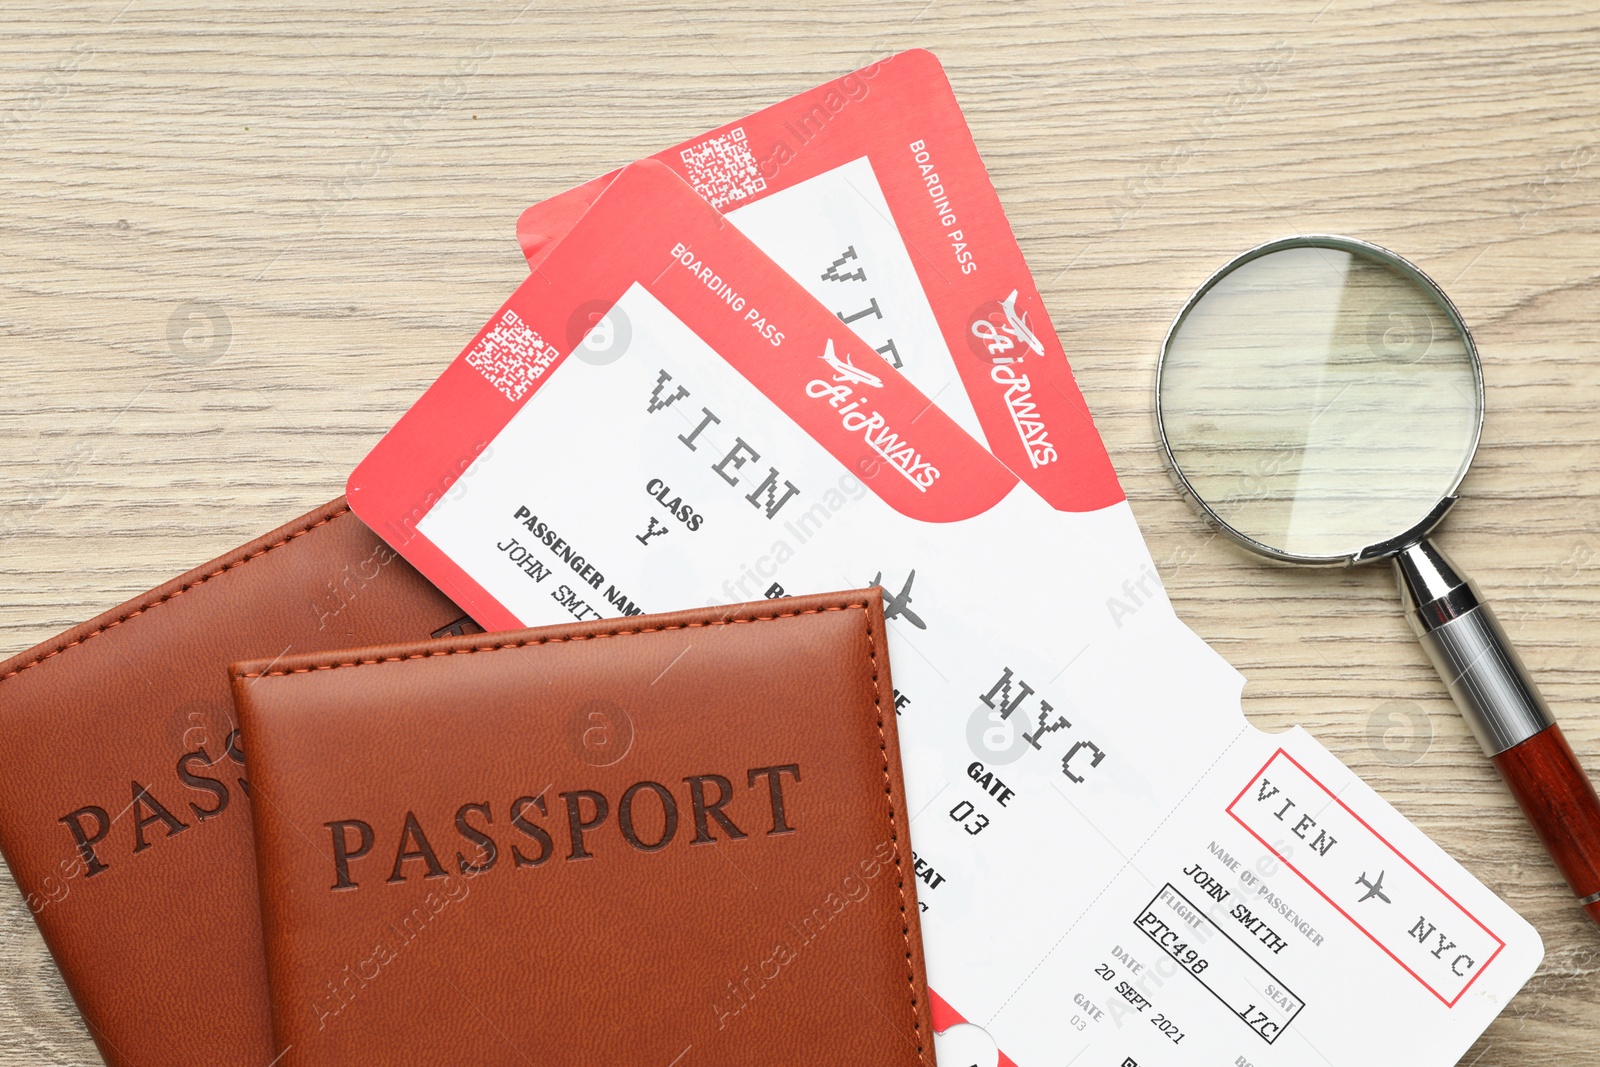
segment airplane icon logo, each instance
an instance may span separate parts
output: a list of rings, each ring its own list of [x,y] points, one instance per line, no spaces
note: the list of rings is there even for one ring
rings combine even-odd
[[[1044,348],[1039,338],[1032,330],[1027,320],[1026,314],[1019,314],[1015,306],[1019,295],[1019,291],[1014,288],[1007,298],[999,302],[1002,309],[1008,320],[1007,331],[1028,347],[1031,351],[1040,356],[1044,356]]]
[[[909,574],[898,595],[885,595],[884,612],[885,619],[904,618],[918,629],[927,630],[926,624],[910,607],[912,586],[916,573],[914,569]],[[868,585],[882,587],[882,572],[880,571]]]
[[[1364,871],[1357,879],[1355,884],[1365,886],[1367,891],[1356,903],[1362,903],[1375,897],[1386,903],[1393,903],[1390,899],[1382,890],[1385,872],[1381,870],[1375,881],[1369,881]]]
[[[841,360],[835,353],[833,342],[830,338],[826,343],[825,351],[820,358],[830,366],[834,372],[833,378],[835,382],[866,385],[875,388],[882,388],[882,382],[880,378],[855,366],[850,361],[848,354]]]

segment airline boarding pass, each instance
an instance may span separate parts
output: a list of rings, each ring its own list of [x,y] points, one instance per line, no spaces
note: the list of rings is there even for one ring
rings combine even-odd
[[[351,476],[354,510],[487,627],[499,629],[880,582],[885,590],[914,858],[941,1061],[1044,1065],[1453,1063],[1531,974],[1543,951],[1534,930],[1299,729],[1269,737],[1247,726],[1239,709],[1240,677],[1170,614],[1122,502],[1076,512],[1055,507],[1002,463],[878,351],[661,164],[645,161],[617,174],[433,386]]]

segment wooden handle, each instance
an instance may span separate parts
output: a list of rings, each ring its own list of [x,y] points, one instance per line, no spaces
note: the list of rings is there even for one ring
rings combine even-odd
[[[1600,799],[1558,726],[1553,725],[1494,757],[1493,761],[1533,828],[1580,901],[1595,897],[1582,906],[1591,919],[1600,925]]]

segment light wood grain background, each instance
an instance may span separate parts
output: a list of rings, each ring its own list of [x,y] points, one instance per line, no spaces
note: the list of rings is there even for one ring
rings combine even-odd
[[[526,204],[907,46],[941,55],[1180,613],[1250,678],[1245,710],[1266,729],[1301,722],[1539,928],[1548,954],[1537,976],[1463,1062],[1486,1065],[1600,1064],[1600,933],[1588,926],[1468,734],[1400,617],[1386,570],[1299,573],[1262,567],[1210,534],[1175,495],[1157,455],[1149,401],[1155,355],[1170,317],[1195,285],[1237,250],[1291,232],[1344,232],[1401,250],[1444,284],[1477,332],[1490,403],[1480,460],[1441,539],[1492,595],[1582,758],[1600,770],[1600,527],[1600,367],[1594,338],[1600,253],[1600,17],[1580,3],[1512,2],[970,2],[955,0],[757,6],[726,0],[591,5],[395,3],[6,0],[0,28],[0,652],[17,651],[336,495],[350,469],[525,275],[513,223]],[[0,874],[0,1066],[99,1062],[13,885]]]

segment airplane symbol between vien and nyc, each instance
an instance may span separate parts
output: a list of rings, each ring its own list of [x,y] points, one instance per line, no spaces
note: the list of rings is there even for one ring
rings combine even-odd
[[[1375,897],[1386,903],[1393,903],[1382,890],[1385,872],[1381,870],[1375,882],[1368,880],[1364,871],[1357,879],[1355,884],[1365,886],[1367,891],[1356,903],[1362,903]]]
[[[911,602],[911,590],[916,571],[912,569],[898,595],[885,594],[884,603],[884,619],[904,618],[918,629],[927,630],[926,624],[909,606]],[[882,572],[880,571],[868,585],[882,587]]]
[[[837,382],[866,385],[875,388],[882,388],[882,382],[880,378],[855,366],[850,360],[848,352],[842,360],[835,354],[833,342],[831,338],[826,341],[825,351],[820,357],[834,371],[833,380]]]

